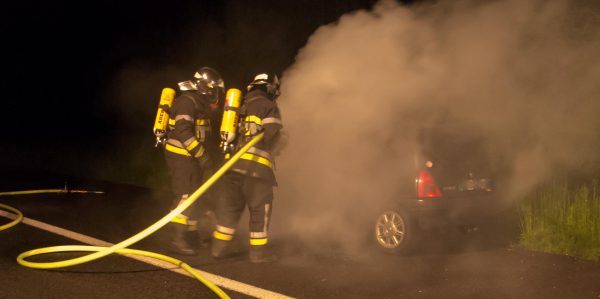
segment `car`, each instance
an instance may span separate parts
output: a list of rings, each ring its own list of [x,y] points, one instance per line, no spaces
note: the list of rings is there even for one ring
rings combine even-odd
[[[490,154],[492,149],[482,130],[478,130],[467,126],[442,122],[435,125],[422,127],[417,135],[417,145],[412,158],[414,164],[398,183],[399,191],[393,202],[387,204],[375,217],[372,235],[377,247],[385,252],[403,254],[410,253],[419,247],[423,237],[450,228],[474,228],[498,214],[504,203],[496,180],[505,170],[499,158]]]

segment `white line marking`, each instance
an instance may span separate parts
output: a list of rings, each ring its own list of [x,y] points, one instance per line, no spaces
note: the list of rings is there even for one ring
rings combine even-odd
[[[285,295],[264,289],[240,282],[194,268],[202,276],[219,286],[244,294],[258,298],[294,298]],[[74,240],[90,245],[108,247],[114,244],[85,235],[55,226],[29,218],[25,217],[21,222],[28,225]],[[180,268],[173,268],[173,265],[164,261],[142,256],[124,254],[122,255],[151,265],[165,269],[187,276],[192,277],[188,272]],[[0,216],[11,219],[15,219],[17,215],[1,210],[0,211]]]

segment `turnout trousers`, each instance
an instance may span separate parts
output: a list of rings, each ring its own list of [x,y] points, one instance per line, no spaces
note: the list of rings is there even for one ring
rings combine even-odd
[[[171,184],[171,188],[174,195],[171,205],[171,209],[176,208],[182,200],[184,200],[200,187],[203,182],[209,177],[211,171],[203,171],[195,158],[174,153],[165,150],[165,157]],[[183,218],[197,219],[208,210],[214,210],[214,205],[211,199],[211,192],[208,192],[203,195],[190,207],[182,213]]]
[[[222,196],[219,200],[217,208],[217,226],[214,235],[215,238],[223,241],[228,241],[232,239],[237,225],[245,207],[249,209],[249,221],[250,245],[254,245],[258,246],[267,244],[267,232],[272,209],[273,195],[273,186],[271,182],[263,179],[247,176],[230,170],[224,177],[224,181],[221,187]]]

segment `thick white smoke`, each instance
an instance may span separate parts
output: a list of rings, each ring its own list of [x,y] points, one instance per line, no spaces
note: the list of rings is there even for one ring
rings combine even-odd
[[[393,1],[380,1],[371,11],[361,10],[342,16],[337,22],[319,28],[299,52],[295,64],[284,73],[280,104],[289,141],[276,165],[280,183],[276,196],[275,211],[278,230],[291,233],[294,237],[318,246],[325,240],[350,248],[357,248],[363,241],[364,227],[361,222],[398,193],[398,178],[413,167],[407,159],[415,147],[416,132],[420,126],[449,119],[480,131],[486,136],[486,148],[493,156],[509,165],[510,198],[517,198],[548,175],[597,162],[599,96],[600,92],[600,51],[597,8],[580,2],[529,0],[506,0],[502,1],[452,1],[406,7]]]

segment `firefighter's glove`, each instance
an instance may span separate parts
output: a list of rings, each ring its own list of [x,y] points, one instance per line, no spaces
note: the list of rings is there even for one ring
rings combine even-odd
[[[214,167],[214,163],[212,158],[210,157],[208,153],[205,152],[204,154],[197,158],[198,165],[199,165],[202,170],[208,170],[213,168]]]

